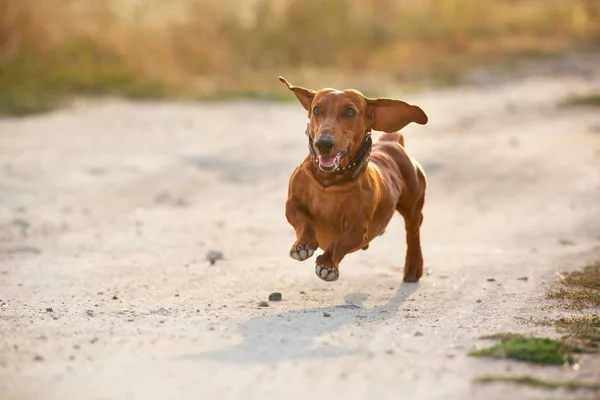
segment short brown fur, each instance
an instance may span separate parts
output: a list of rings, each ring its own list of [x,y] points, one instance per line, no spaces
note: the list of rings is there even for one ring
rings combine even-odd
[[[420,241],[420,227],[423,220],[422,210],[425,198],[426,176],[420,165],[405,152],[403,135],[397,131],[412,122],[426,125],[428,118],[420,108],[397,100],[381,98],[371,100],[355,90],[344,90],[324,89],[317,91],[291,85],[288,81],[280,77],[307,111],[310,122],[309,133],[314,143],[325,132],[336,140],[332,153],[339,153],[348,149],[340,163],[341,167],[349,164],[358,153],[371,129],[386,132],[373,145],[369,162],[359,166],[359,170],[337,173],[324,171],[310,154],[291,174],[286,205],[286,218],[295,230],[297,239],[290,252],[291,256],[300,261],[308,259],[319,246],[325,252],[316,259],[316,273],[322,280],[333,281],[339,279],[339,264],[346,255],[360,249],[367,249],[370,241],[384,232],[395,210],[401,214],[405,222],[407,247],[404,270],[404,282],[417,282],[423,274],[423,259]]]

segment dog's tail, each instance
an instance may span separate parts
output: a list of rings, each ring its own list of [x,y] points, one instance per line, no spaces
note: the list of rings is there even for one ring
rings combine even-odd
[[[395,133],[384,133],[379,139],[379,141],[388,141],[397,142],[403,147],[405,147],[404,137],[402,133],[398,132],[393,132]]]
[[[405,147],[405,143],[403,134],[399,132],[397,133],[398,135],[398,140],[399,144],[403,147]]]

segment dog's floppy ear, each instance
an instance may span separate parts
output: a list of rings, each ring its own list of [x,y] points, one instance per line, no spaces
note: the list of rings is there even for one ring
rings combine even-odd
[[[311,107],[312,102],[316,92],[310,89],[305,88],[291,85],[286,79],[281,76],[278,77],[280,81],[287,85],[288,89],[292,91],[298,99],[304,108],[310,113]]]
[[[372,122],[371,128],[375,130],[389,133],[398,131],[410,123],[413,122],[423,125],[428,122],[428,118],[422,109],[417,106],[411,105],[399,100],[384,98],[371,99],[367,98],[367,116]]]

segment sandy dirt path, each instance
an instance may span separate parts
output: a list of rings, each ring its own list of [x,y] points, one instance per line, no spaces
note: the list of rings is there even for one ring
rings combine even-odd
[[[595,72],[546,71],[500,82],[400,97],[421,106],[430,116],[430,124],[405,128],[407,150],[422,163],[430,180],[422,234],[427,273],[419,284],[401,284],[401,269],[405,250],[403,221],[395,216],[385,235],[375,240],[368,251],[348,256],[342,264],[340,281],[329,285],[315,277],[312,260],[300,264],[286,255],[295,237],[283,214],[289,174],[306,154],[305,113],[297,103],[277,104],[245,101],[216,104],[151,103],[139,104],[116,100],[85,102],[71,109],[25,119],[0,118],[0,399],[307,399],[459,399],[570,398],[579,394],[537,391],[498,385],[473,385],[472,378],[485,373],[531,373],[550,378],[600,380],[598,363],[585,357],[579,367],[538,368],[515,363],[472,358],[467,352],[483,344],[480,335],[504,331],[552,335],[553,331],[526,323],[527,319],[555,314],[543,297],[558,273],[600,258],[600,111],[556,107],[566,96],[600,90],[600,68]],[[256,305],[273,291],[282,292],[283,300],[261,309]],[[221,250],[226,257],[212,266],[204,259],[208,250]]]

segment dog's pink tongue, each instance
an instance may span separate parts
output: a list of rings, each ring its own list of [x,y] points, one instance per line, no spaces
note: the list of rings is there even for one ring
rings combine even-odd
[[[320,155],[319,158],[319,162],[322,166],[329,167],[334,165],[336,157],[335,155],[330,156],[326,156]]]

